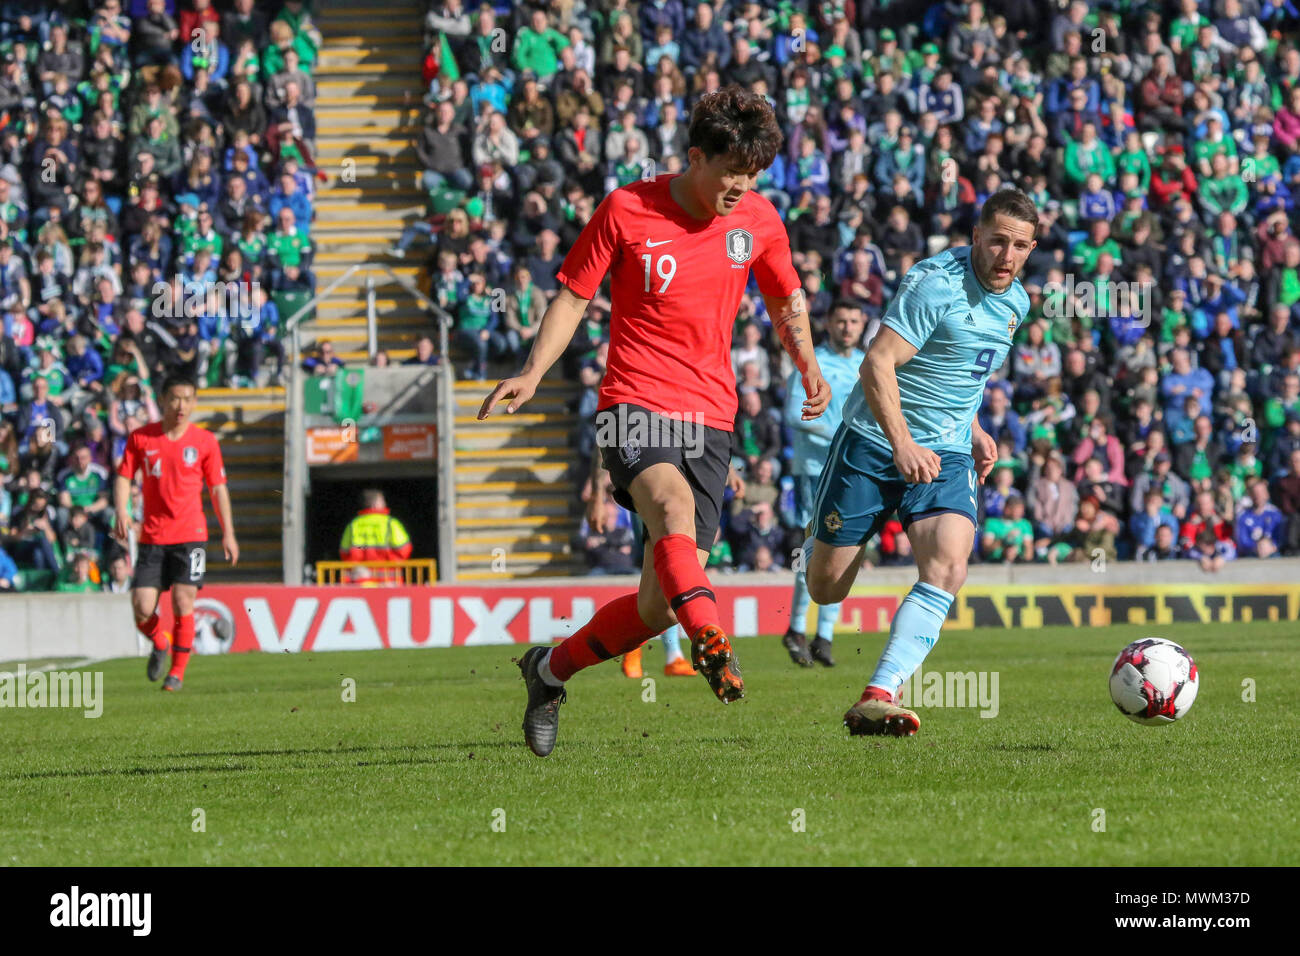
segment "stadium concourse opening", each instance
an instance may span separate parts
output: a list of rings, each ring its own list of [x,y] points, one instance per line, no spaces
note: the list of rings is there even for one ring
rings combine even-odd
[[[361,495],[365,489],[375,488],[383,493],[389,512],[405,529],[411,540],[411,558],[437,558],[436,479],[433,475],[404,478],[368,478],[321,476],[322,469],[315,469],[306,508],[306,561],[310,566],[321,560],[339,560],[340,542],[349,523],[362,508]]]

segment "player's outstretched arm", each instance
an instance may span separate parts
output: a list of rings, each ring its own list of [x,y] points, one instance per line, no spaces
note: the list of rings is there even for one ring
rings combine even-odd
[[[810,323],[802,289],[796,289],[792,295],[784,297],[763,296],[774,329],[787,352],[794,362],[801,376],[806,396],[803,404],[802,419],[806,421],[820,416],[829,403],[831,392],[821,373],[810,328]]]
[[[114,478],[113,494],[115,515],[114,527],[112,533],[113,537],[125,546],[129,547],[130,536],[133,529],[133,522],[130,514],[131,480],[116,474]]]
[[[927,483],[935,479],[940,471],[940,459],[934,452],[915,444],[902,413],[896,369],[911,359],[918,349],[888,326],[882,325],[867,352],[860,371],[865,397],[873,415],[888,439],[894,452],[894,460],[900,474],[908,483]]]
[[[233,525],[233,517],[231,501],[227,484],[222,484],[215,487],[212,491],[220,523],[223,530],[222,541],[224,554],[232,567],[237,565],[239,556],[239,547]]]
[[[579,297],[564,285],[545,312],[526,362],[518,375],[500,382],[483,402],[477,417],[481,421],[488,417],[497,403],[509,396],[510,401],[506,409],[508,413],[514,413],[532,397],[541,378],[560,357],[571,342],[590,300]]]

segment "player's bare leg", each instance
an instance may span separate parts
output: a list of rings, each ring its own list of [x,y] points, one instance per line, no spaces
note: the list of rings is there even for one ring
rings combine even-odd
[[[153,645],[147,665],[147,678],[151,681],[156,681],[161,677],[168,662],[171,645],[162,629],[160,620],[156,614],[160,595],[156,588],[134,588],[131,592],[132,608],[136,626],[139,631],[149,638]]]
[[[640,473],[627,488],[645,525],[648,536],[638,597],[638,611],[642,620],[658,634],[679,621],[690,638],[692,666],[704,676],[711,689],[724,704],[744,697],[744,686],[736,655],[726,634],[718,624],[716,602],[703,571],[709,552],[695,545],[695,498],[684,475],[673,465],[657,464]],[[699,567],[689,567],[687,553],[694,550]]]
[[[836,604],[842,602],[848,595],[861,567],[865,554],[865,545],[834,546],[818,539],[813,539],[812,553],[808,556],[805,542],[805,571],[809,596],[817,605]]]
[[[185,671],[192,649],[194,637],[194,606],[197,595],[197,589],[194,585],[174,584],[170,588],[175,624],[175,636],[172,651],[172,664],[163,685],[163,691],[177,691],[181,689]]]
[[[907,531],[918,566],[919,580],[898,610],[890,636],[873,676],[862,697],[845,715],[844,721],[851,734],[910,736],[919,731],[920,719],[914,712],[897,704],[897,689],[909,678],[938,640],[939,632],[952,600],[966,580],[968,558],[974,542],[974,526],[966,514],[942,513],[913,522]]]

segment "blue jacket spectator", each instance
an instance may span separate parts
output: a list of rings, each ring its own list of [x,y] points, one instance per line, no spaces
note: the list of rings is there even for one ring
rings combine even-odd
[[[195,50],[196,43],[187,43],[184,47],[180,60],[180,70],[186,80],[192,83],[196,68],[207,68],[211,82],[219,86],[224,83],[229,71],[229,53],[224,44],[218,41],[209,45],[199,43],[200,51]]]
[[[937,82],[942,82],[941,78],[947,77],[947,86],[932,84],[923,86],[917,96],[917,114],[931,112],[935,114],[941,125],[961,122],[965,115],[964,100],[961,87],[951,84],[951,73],[942,72],[935,77]]]
[[[70,376],[81,388],[89,388],[92,383],[100,381],[104,373],[103,360],[95,348],[87,348],[83,338],[79,345],[71,346],[65,365]],[[76,352],[79,347],[81,352]]]
[[[1280,510],[1270,502],[1267,482],[1258,479],[1250,487],[1251,507],[1244,509],[1236,516],[1236,541],[1239,557],[1267,557],[1276,556],[1283,546],[1287,520]]]
[[[682,33],[673,35],[679,40],[681,48],[681,66],[686,69],[695,70],[704,62],[711,53],[715,55],[719,68],[724,68],[730,63],[732,47],[721,25],[713,16],[712,6],[706,14],[700,8],[704,4],[696,6],[695,14],[691,22]],[[699,20],[701,16],[706,17],[708,22],[706,27],[701,27]]]
[[[1184,416],[1183,402],[1189,394],[1197,397],[1201,407],[1201,414],[1211,414],[1214,379],[1205,369],[1191,367],[1190,356],[1185,349],[1175,349],[1172,354],[1172,370],[1159,382],[1166,423],[1171,424],[1176,419],[1181,420]]]
[[[1130,530],[1139,553],[1156,545],[1156,530],[1163,525],[1172,529],[1174,540],[1178,535],[1180,526],[1176,517],[1159,505],[1157,512],[1153,515],[1147,510],[1135,513],[1130,520]]]
[[[650,0],[641,4],[639,16],[641,37],[647,46],[654,41],[656,30],[661,26],[668,26],[672,31],[674,38],[681,36],[685,29],[685,13],[681,0]]]
[[[1014,452],[1019,455],[1025,451],[1027,440],[1026,431],[1018,413],[1010,405],[1009,398],[1003,389],[990,388],[986,397],[985,406],[979,414],[980,427],[996,441],[1006,438],[1012,442]]]
[[[16,586],[15,580],[18,574],[18,567],[8,553],[0,545],[0,591],[14,590]]]
[[[280,210],[286,206],[290,208],[294,215],[296,223],[303,224],[309,223],[312,218],[312,208],[310,200],[306,194],[298,189],[295,184],[292,192],[286,192],[283,186],[277,189],[272,196],[269,209],[271,216],[278,220]]]

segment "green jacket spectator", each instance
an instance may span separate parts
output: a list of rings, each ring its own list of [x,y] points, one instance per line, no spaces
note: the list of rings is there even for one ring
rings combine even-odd
[[[512,60],[514,66],[520,71],[533,71],[539,79],[545,80],[559,70],[559,52],[569,45],[569,41],[559,32],[549,27],[547,15],[543,10],[534,10],[530,26],[521,29],[516,37]]]
[[[1068,180],[1081,186],[1091,172],[1101,175],[1103,182],[1108,185],[1115,183],[1116,170],[1115,161],[1106,145],[1093,134],[1085,131],[1083,140],[1067,143],[1065,154],[1065,173]]]
[[[1238,175],[1227,174],[1226,163],[1222,156],[1216,156],[1215,161],[1216,176],[1202,179],[1198,188],[1198,197],[1203,207],[1214,216],[1226,211],[1239,215],[1246,207],[1249,197],[1247,186]]]
[[[311,242],[306,229],[296,228],[291,232],[284,232],[277,229],[267,240],[267,252],[276,259],[281,266],[299,266],[312,249]]]

